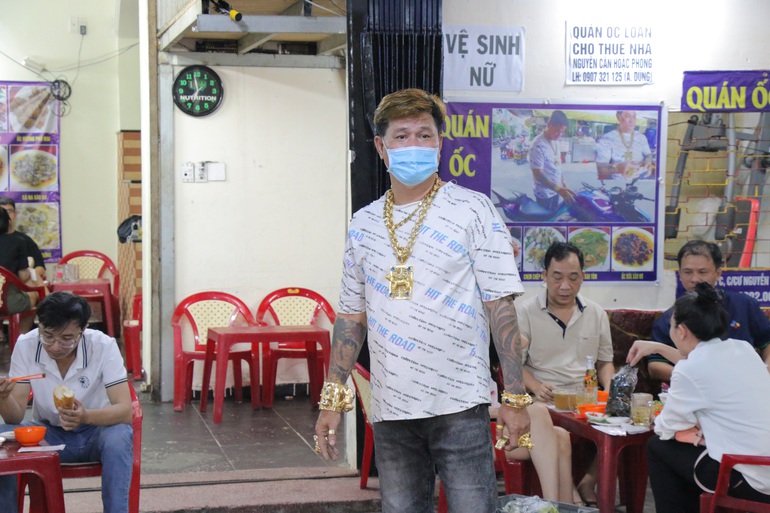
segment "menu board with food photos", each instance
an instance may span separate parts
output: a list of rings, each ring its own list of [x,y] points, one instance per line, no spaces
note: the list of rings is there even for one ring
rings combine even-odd
[[[662,246],[658,206],[661,199],[658,148],[661,105],[562,105],[463,101],[448,102],[441,152],[440,177],[490,196],[511,235],[522,281],[541,281],[546,251],[553,242],[571,242],[584,252],[585,281],[590,282],[657,282]]]
[[[13,198],[16,203],[16,229],[29,235],[39,246],[46,262],[56,262],[62,257],[60,219],[60,133],[59,102],[52,96],[49,82],[18,82],[0,81],[0,195]]]

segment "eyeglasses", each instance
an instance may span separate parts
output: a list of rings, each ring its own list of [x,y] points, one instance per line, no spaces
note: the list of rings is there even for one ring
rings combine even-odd
[[[74,347],[78,343],[83,332],[81,331],[76,335],[65,335],[66,338],[59,338],[40,332],[39,335],[39,339],[42,344],[48,347],[52,346],[57,342],[62,349],[70,349]]]

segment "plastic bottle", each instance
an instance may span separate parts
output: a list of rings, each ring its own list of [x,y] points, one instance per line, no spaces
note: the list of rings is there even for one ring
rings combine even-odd
[[[586,356],[586,368],[584,380],[584,387],[586,388],[587,394],[590,393],[590,403],[596,403],[598,399],[597,395],[598,391],[598,381],[594,357],[589,355],[590,356]]]
[[[589,355],[590,356],[586,356],[586,371],[584,379],[584,386],[598,386],[598,380],[594,361],[594,357]]]

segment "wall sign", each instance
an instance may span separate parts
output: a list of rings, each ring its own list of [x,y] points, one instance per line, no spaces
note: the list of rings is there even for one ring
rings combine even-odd
[[[443,30],[443,61],[444,65],[443,78],[443,90],[498,91],[522,91],[524,84],[524,27],[457,25],[444,25]]]
[[[608,25],[572,23],[568,21],[566,25],[566,85],[631,85],[652,84],[655,60],[652,27],[632,24],[612,24]]]
[[[0,194],[15,199],[17,213],[16,228],[30,236],[39,246],[46,262],[57,262],[62,257],[60,219],[60,131],[59,104],[51,95],[49,82],[8,82],[0,81]]]
[[[657,207],[661,194],[658,178],[659,160],[657,153],[661,106],[619,105],[583,106],[528,104],[448,102],[440,169],[441,177],[490,196],[510,230],[522,279],[526,281],[541,281],[545,251],[552,241],[570,241],[581,247],[586,257],[586,281],[653,282],[658,279],[659,255],[662,249]],[[565,131],[549,140],[548,124],[555,111],[560,111],[566,120]],[[534,169],[544,169],[551,183],[570,192],[572,201],[568,202],[536,176]]]
[[[687,112],[747,112],[770,111],[770,70],[755,70],[751,71],[686,71],[684,74],[681,110]]]

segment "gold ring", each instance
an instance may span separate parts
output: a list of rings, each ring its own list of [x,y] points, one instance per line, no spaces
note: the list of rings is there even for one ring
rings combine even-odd
[[[504,425],[502,424],[496,424],[496,429],[498,430],[502,430],[504,429]]]
[[[328,435],[334,435],[336,434],[336,430],[334,429],[329,429],[328,431]]]
[[[319,454],[322,454],[322,450],[319,444],[316,442],[314,449],[315,452]]]
[[[499,438],[496,443],[495,445],[495,449],[500,450],[501,450],[507,445],[509,441],[509,437],[508,436],[504,436],[500,438]]]
[[[534,448],[534,444],[531,442],[530,433],[528,432],[520,436],[517,442],[518,446],[525,448],[530,451]]]

